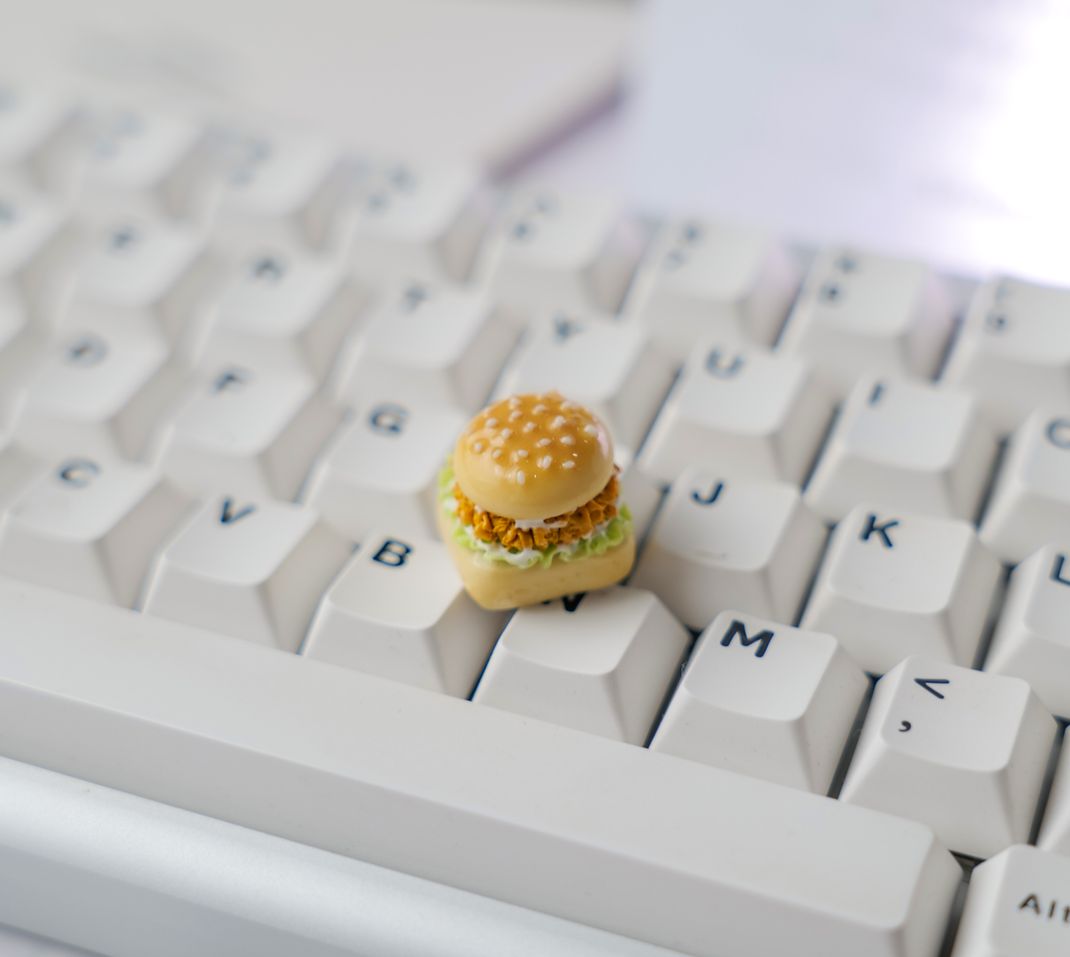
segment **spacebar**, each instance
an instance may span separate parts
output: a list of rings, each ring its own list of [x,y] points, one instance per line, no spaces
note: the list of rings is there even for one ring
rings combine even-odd
[[[961,871],[924,826],[811,795],[116,608],[0,579],[0,754],[359,859],[688,953],[756,957],[785,952],[801,957],[920,957],[936,953]]]

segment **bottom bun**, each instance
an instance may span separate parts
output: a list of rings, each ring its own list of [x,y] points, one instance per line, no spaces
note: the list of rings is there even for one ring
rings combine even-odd
[[[439,514],[439,528],[469,594],[477,604],[488,610],[502,610],[525,606],[564,596],[605,587],[618,583],[630,572],[635,558],[636,544],[630,527],[625,540],[601,554],[569,562],[557,560],[546,567],[539,565],[528,568],[518,568],[499,562],[482,561],[477,554],[454,541],[450,533],[449,519],[436,509]]]

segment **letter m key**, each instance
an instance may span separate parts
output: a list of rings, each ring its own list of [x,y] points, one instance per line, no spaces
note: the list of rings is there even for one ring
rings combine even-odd
[[[730,625],[720,643],[722,647],[729,647],[735,637],[739,636],[741,645],[745,647],[757,643],[758,647],[754,653],[757,658],[764,657],[774,637],[774,632],[767,630],[763,630],[752,636],[748,636],[744,623],[735,618]]]

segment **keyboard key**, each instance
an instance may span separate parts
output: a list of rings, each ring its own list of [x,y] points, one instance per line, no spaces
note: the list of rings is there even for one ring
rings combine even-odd
[[[662,225],[655,235],[640,266],[627,303],[626,314],[640,317],[661,350],[678,361],[684,361],[697,341],[713,340],[771,345],[781,327],[799,282],[799,266],[783,245],[764,231],[723,223],[686,220]]]
[[[841,794],[841,800],[921,821],[931,827],[952,851],[985,858],[1028,839],[1057,725],[1024,681],[953,666],[937,659],[913,655],[885,675],[878,683]]]
[[[372,528],[384,527],[401,536],[437,537],[435,515],[437,504],[438,474],[467,418],[462,412],[444,406],[404,405],[389,400],[366,406],[354,415],[351,424],[336,437],[313,471],[303,498],[332,524],[352,539],[360,541]]]
[[[619,475],[620,487],[620,501],[626,505],[631,513],[634,532],[637,541],[641,543],[645,538],[662,499],[663,487],[639,469],[632,454],[624,446],[614,446],[617,463],[621,470]]]
[[[170,360],[168,345],[153,330],[139,327],[124,330],[121,324],[98,321],[60,339],[45,354],[19,396],[15,407],[13,431],[22,443],[44,455],[62,455],[72,450],[94,457],[136,459],[142,455],[163,411],[177,398],[181,388],[181,373]]]
[[[66,160],[71,168],[68,172],[80,214],[107,220],[118,212],[149,217],[170,216],[181,212],[183,177],[204,137],[203,131],[196,125],[178,117],[128,108],[96,109],[82,121],[86,129],[80,145],[70,150]]]
[[[796,487],[780,483],[725,480],[715,470],[699,468],[686,470],[672,487],[648,539],[633,584],[654,591],[689,628],[703,629],[722,611],[733,609],[781,621],[794,621],[826,540],[825,526],[803,503]]]
[[[1070,931],[1070,903],[1067,899],[1070,882],[1070,861],[1063,857],[1026,846],[1014,846],[981,863],[973,870],[952,957],[1010,957],[1015,954],[1033,957],[1059,957],[1066,953],[1066,939]]]
[[[1064,856],[1070,856],[1070,756],[1070,746],[1065,731],[1059,747],[1055,772],[1045,809],[1042,823],[1037,836],[1037,845],[1047,851],[1051,851]]]
[[[999,470],[994,488],[980,527],[981,540],[1007,563],[1019,562],[1050,541],[1070,538],[1070,414],[1054,409],[1036,409],[1013,434]]]
[[[340,397],[349,404],[363,405],[385,396],[431,405],[442,404],[474,412],[484,404],[517,337],[517,331],[484,293],[443,283],[408,280],[391,286],[383,295],[365,327],[357,330],[340,362]]]
[[[65,252],[67,232],[60,208],[50,200],[30,190],[16,188],[5,183],[0,185],[0,283],[32,309],[34,318],[44,313],[51,304],[53,271]]]
[[[789,952],[795,957],[930,957],[937,952],[962,872],[925,826],[591,735],[134,613],[0,580],[0,700],[5,754],[179,807],[700,957],[760,957]],[[300,794],[303,813],[294,813],[293,802],[264,797]],[[190,774],[190,766],[211,768],[211,774]],[[621,907],[622,900],[643,901],[642,907]]]
[[[801,360],[720,342],[695,348],[660,413],[643,450],[641,466],[646,473],[668,483],[690,465],[712,467],[734,477],[803,483],[821,443],[832,415],[832,400],[826,390],[816,383],[810,370]]]
[[[35,456],[5,433],[0,433],[0,514],[13,502],[30,482],[45,470],[46,466]]]
[[[339,161],[334,149],[325,143],[304,138],[228,130],[217,134],[213,157],[195,190],[200,195],[193,201],[197,206],[209,210],[213,237],[218,249],[238,261],[267,248],[298,252],[308,246],[308,209]]]
[[[308,219],[313,240],[324,249],[340,246],[355,275],[370,281],[397,280],[415,277],[431,281],[466,280],[489,213],[477,171],[464,163],[414,164],[354,157],[343,164],[313,204]]]
[[[780,341],[781,349],[810,359],[822,380],[841,397],[848,394],[860,373],[878,376],[932,378],[937,369],[951,331],[952,307],[940,283],[923,264],[841,248],[830,248],[819,253],[805,281]]]
[[[30,318],[28,310],[23,302],[12,289],[0,284],[0,423],[10,421],[12,404],[28,377],[32,375],[45,344],[44,338]]]
[[[73,110],[59,98],[42,91],[33,91],[0,82],[0,167],[6,175],[18,174],[27,181],[39,181],[43,174],[48,151],[56,146],[66,130],[70,128],[73,118]]]
[[[973,528],[964,522],[860,506],[852,510],[836,528],[801,622],[801,627],[835,635],[848,653],[870,672],[883,674],[907,656],[921,654],[933,659],[967,665],[974,659],[1001,575],[1000,562],[977,541]]]
[[[997,450],[995,436],[970,395],[903,380],[866,379],[860,379],[851,392],[830,435],[806,490],[807,503],[829,521],[839,521],[860,501],[949,518],[974,519],[989,480]]]
[[[486,240],[479,275],[489,283],[493,299],[514,308],[535,311],[542,309],[597,310],[613,313],[618,309],[640,252],[636,224],[623,218],[615,202],[589,196],[564,195],[527,189],[509,196],[499,221]]]
[[[508,616],[482,610],[469,598],[443,544],[430,538],[400,538],[374,531],[365,536],[359,550],[323,597],[302,652],[305,656],[460,697],[468,697]]]
[[[213,282],[214,270],[201,241],[194,232],[182,227],[132,218],[119,218],[104,225],[88,227],[76,240],[75,262],[69,275],[55,274],[55,281],[65,287],[64,303],[55,311],[59,330],[69,331],[98,318],[123,320],[133,325],[147,325],[173,342],[182,334],[197,305]]]
[[[206,503],[162,551],[153,571],[144,602],[145,613],[293,652],[299,647],[321,594],[350,554],[350,544],[323,524],[313,511],[293,504],[225,495]]]
[[[1001,614],[985,664],[985,671],[1020,677],[1027,680],[1043,704],[1055,715],[1070,717],[1070,643],[1067,639],[1065,622],[1070,619],[1070,551],[1047,545],[1013,569]]]
[[[133,606],[140,593],[141,584],[154,553],[188,507],[186,497],[145,467],[75,456],[61,461],[26,487],[0,519],[0,575],[43,584],[101,601]]]
[[[317,393],[315,383],[303,376],[261,372],[249,367],[231,366],[222,368],[210,378],[197,383],[184,405],[161,431],[159,456],[162,469],[178,484],[194,493],[219,493],[265,498],[293,499],[298,493],[312,460],[336,426],[339,416]]]
[[[266,252],[245,258],[219,296],[204,322],[205,334],[195,350],[198,363],[203,369],[248,362],[259,368],[303,373],[323,382],[333,366],[345,335],[363,320],[366,295],[340,274],[338,268],[316,260]]]
[[[653,594],[636,589],[615,588],[587,594],[578,594],[516,611],[496,646],[473,698],[476,702],[634,744],[645,743],[659,706],[690,642],[690,636]]]
[[[1015,430],[1036,406],[1070,407],[1070,328],[1064,318],[1070,306],[1070,289],[1046,286],[1009,278],[996,278],[983,283],[975,293],[941,379],[976,396],[983,411],[1002,436]]]
[[[633,448],[638,448],[672,381],[673,371],[668,361],[650,349],[648,335],[638,323],[611,321],[588,314],[555,311],[541,316],[529,326],[526,337],[503,373],[496,393],[500,398],[512,394],[556,390],[589,407],[607,422],[616,441]]]
[[[728,611],[721,614],[701,635],[651,745],[652,749],[824,795],[827,791],[869,683],[865,675],[831,636],[800,630],[753,616]]]

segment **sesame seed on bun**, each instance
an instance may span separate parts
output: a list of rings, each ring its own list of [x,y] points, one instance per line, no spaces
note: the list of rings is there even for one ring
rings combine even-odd
[[[515,520],[537,520],[570,512],[595,497],[606,485],[614,472],[612,443],[606,426],[592,412],[554,392],[510,396],[478,413],[457,441],[453,457],[454,476],[460,489],[479,508]]]

